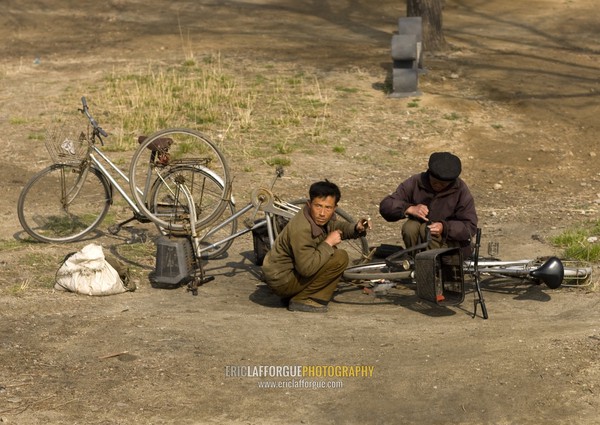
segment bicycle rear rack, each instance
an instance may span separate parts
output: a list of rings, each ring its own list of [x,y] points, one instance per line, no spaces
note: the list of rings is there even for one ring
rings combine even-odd
[[[210,158],[183,158],[181,159],[173,159],[169,161],[168,165],[171,166],[189,165],[190,166],[207,166],[210,164],[211,160]]]

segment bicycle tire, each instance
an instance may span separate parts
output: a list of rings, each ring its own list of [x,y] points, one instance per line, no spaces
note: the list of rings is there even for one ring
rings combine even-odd
[[[131,193],[141,213],[158,226],[168,232],[180,233],[185,232],[190,223],[182,221],[179,217],[169,217],[157,216],[151,209],[151,190],[156,181],[162,179],[165,185],[169,185],[174,192],[177,185],[174,178],[179,174],[170,172],[174,168],[187,166],[192,167],[201,167],[212,172],[219,182],[223,182],[218,201],[201,210],[196,210],[196,229],[200,230],[216,220],[223,212],[229,203],[231,182],[228,164],[225,157],[215,144],[205,135],[197,131],[183,128],[173,128],[156,132],[142,141],[132,158],[129,173]],[[188,202],[182,198],[182,204]],[[190,181],[184,181],[187,186]]]
[[[213,233],[206,234],[205,236],[201,237],[199,242],[201,251],[200,258],[203,259],[214,259],[223,257],[227,252],[235,240],[231,239],[215,247],[206,250],[207,247],[236,233],[238,228],[238,224],[237,219],[233,219],[226,225]],[[230,200],[221,216],[219,222],[221,223],[232,216],[236,213],[235,204],[233,200]],[[213,231],[212,228],[209,232]]]
[[[365,236],[355,239],[344,239],[339,245],[340,248],[346,250],[349,254],[351,261],[360,261],[368,258],[370,252],[368,242]],[[336,215],[349,223],[356,224],[357,220],[349,213],[338,206],[335,211]],[[307,198],[299,198],[290,202],[295,205],[302,206],[306,204],[308,200]]]
[[[157,217],[169,217],[168,220],[172,220],[178,217],[185,217],[190,213],[187,204],[187,199],[183,198],[184,203],[180,203],[179,195],[173,192],[167,182],[174,180],[177,176],[182,177],[189,183],[188,187],[194,200],[196,211],[201,211],[213,208],[213,204],[221,201],[224,185],[220,178],[209,169],[199,166],[182,165],[172,168],[159,179],[155,181],[150,193],[149,209]],[[237,232],[237,220],[233,220],[222,228],[217,230],[210,230],[205,235],[200,237],[200,248],[212,245],[214,241],[219,241]],[[234,241],[230,240],[201,253],[201,259],[213,259],[224,255]],[[221,216],[221,222],[235,214],[235,202],[230,198]],[[172,231],[171,234],[178,235],[185,234],[185,231]]]
[[[412,272],[389,267],[384,261],[374,262],[350,267],[345,270],[343,274],[343,278],[348,281],[373,280],[388,280],[393,281],[411,278]]]
[[[59,164],[53,164],[34,175],[24,187],[19,197],[17,207],[18,217],[22,227],[30,236],[39,241],[50,243],[65,243],[80,240],[99,226],[106,215],[112,202],[112,193],[110,184],[98,169],[93,167],[89,168],[82,187],[77,190],[73,198],[65,205],[66,199],[78,183],[84,170],[79,165]]]

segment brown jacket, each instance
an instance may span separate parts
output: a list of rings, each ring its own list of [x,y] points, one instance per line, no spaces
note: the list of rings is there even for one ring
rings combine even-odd
[[[306,206],[294,216],[277,237],[272,248],[265,257],[262,268],[265,279],[269,286],[274,287],[288,284],[294,275],[305,277],[313,276],[318,272],[334,253],[334,248],[325,242],[327,234],[335,230],[342,230],[342,239],[349,239],[359,236],[355,229],[355,224],[342,220],[338,220],[335,214],[323,229],[315,223],[310,216],[308,206]]]
[[[380,214],[386,221],[393,222],[406,218],[404,211],[411,205],[423,204],[429,207],[429,219],[433,222],[442,222],[444,227],[443,240],[456,241],[462,246],[470,246],[470,237],[476,234],[478,221],[474,200],[466,184],[459,178],[447,188],[441,192],[437,193],[432,189],[429,183],[429,176],[426,171],[412,176],[398,186],[395,192],[384,198],[380,204]]]

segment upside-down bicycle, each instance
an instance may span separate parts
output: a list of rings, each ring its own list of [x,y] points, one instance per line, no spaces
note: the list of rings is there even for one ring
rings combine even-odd
[[[277,167],[275,175],[269,187],[258,187],[252,193],[250,201],[237,211],[233,197],[229,198],[226,214],[210,226],[205,229],[203,234],[199,236],[200,244],[199,251],[204,258],[215,258],[225,253],[236,238],[250,232],[263,241],[255,246],[259,266],[263,256],[273,243],[278,234],[285,225],[307,202],[307,198],[301,198],[288,202],[273,193],[273,188],[277,180],[283,176],[284,172],[283,167]],[[357,239],[343,240],[340,247],[349,251],[350,256],[358,261],[367,257],[369,251],[368,242],[364,236]],[[336,218],[352,223],[356,222],[353,216],[338,206],[336,210]],[[246,215],[242,228],[238,231],[238,223],[240,218]],[[262,217],[256,218],[260,211]]]
[[[487,319],[488,315],[480,285],[481,275],[505,277],[520,279],[536,284],[544,284],[551,289],[556,289],[562,286],[582,286],[591,281],[593,268],[587,262],[560,259],[556,257],[551,257],[505,261],[492,257],[480,257],[479,253],[482,229],[478,229],[475,239],[475,247],[473,255],[463,261],[458,248],[427,250],[428,240],[410,249],[401,249],[381,260],[348,267],[343,275],[345,281],[365,285],[376,292],[379,286],[390,288],[401,282],[416,283],[419,296],[434,303],[444,305],[460,304],[464,297],[464,275],[470,275],[474,282],[474,318],[477,310],[477,306],[481,306],[483,317]]]

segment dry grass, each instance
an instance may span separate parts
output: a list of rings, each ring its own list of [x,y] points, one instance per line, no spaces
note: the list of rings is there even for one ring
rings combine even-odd
[[[350,71],[340,79],[331,82],[330,76],[311,69],[290,68],[280,64],[237,62],[233,59],[223,60],[218,54],[207,56],[199,60],[189,57],[182,64],[157,65],[106,75],[99,84],[85,88],[91,111],[111,136],[106,148],[118,151],[133,151],[137,136],[168,128],[179,127],[198,129],[216,141],[233,164],[243,164],[239,169],[250,171],[265,164],[292,164],[297,156],[341,156],[361,166],[396,166],[413,164],[415,157],[407,158],[403,153],[408,149],[415,155],[426,156],[430,146],[438,137],[446,142],[464,127],[464,120],[451,111],[422,106],[418,99],[388,100],[383,87],[373,95],[373,80],[385,79],[385,75],[373,76],[359,70]],[[426,145],[421,142],[425,137],[430,141]],[[452,120],[444,119],[444,116],[458,117]],[[383,158],[384,164],[371,158]]]

